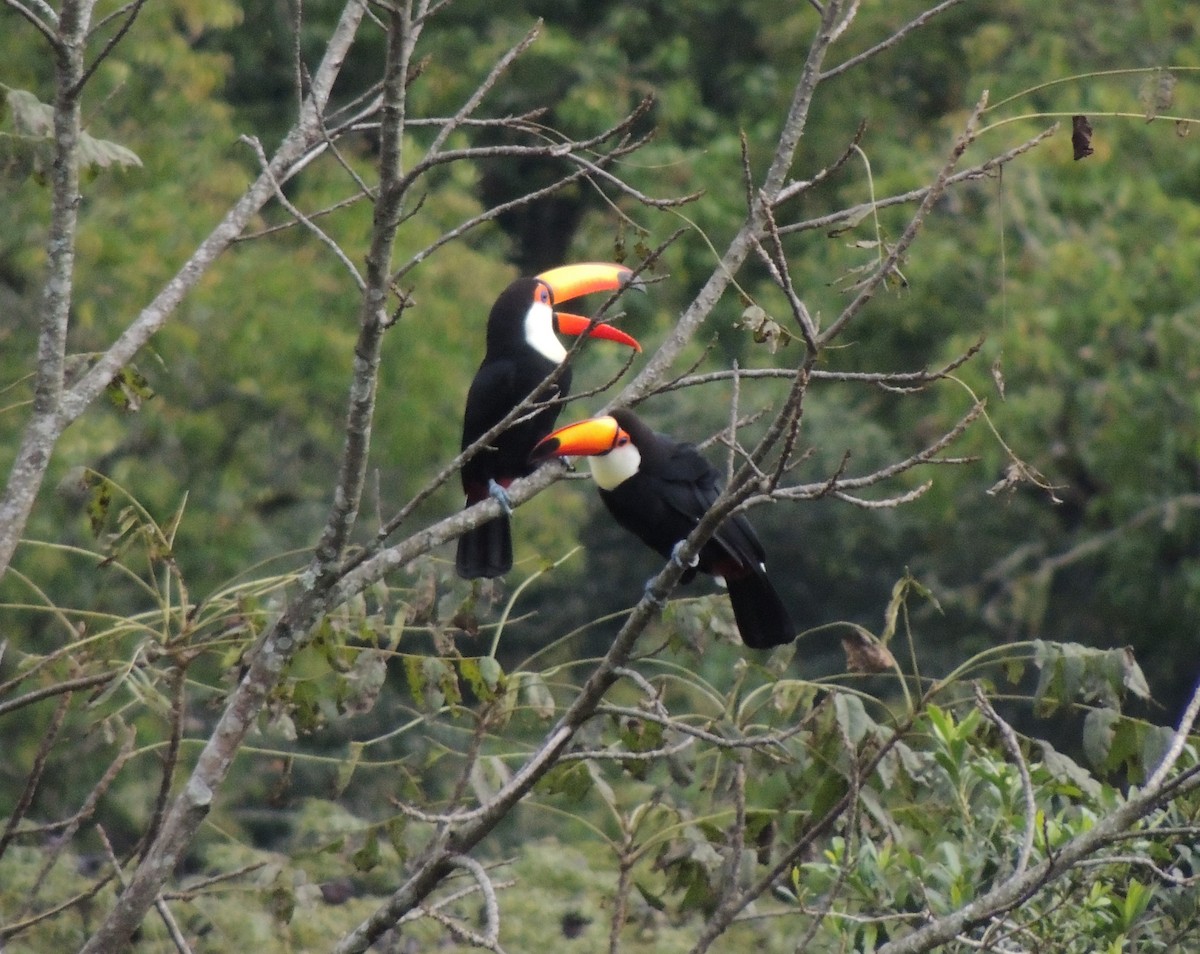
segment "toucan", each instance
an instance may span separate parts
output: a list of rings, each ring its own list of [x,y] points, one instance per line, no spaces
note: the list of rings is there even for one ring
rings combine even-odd
[[[590,419],[553,431],[536,446],[530,459],[537,463],[553,457],[587,456],[601,498],[614,520],[664,557],[676,558],[676,546],[688,536],[721,492],[718,472],[694,446],[655,432],[630,410],[620,409],[609,415]],[[689,583],[699,569],[725,581],[737,626],[744,644],[757,650],[785,644],[795,639],[796,631],[788,612],[766,574],[764,549],[745,515],[737,514],[724,521],[699,551],[697,564],[686,568],[680,582]]]
[[[516,279],[495,299],[487,323],[485,355],[469,389],[464,416],[461,447],[464,451],[527,397],[566,359],[567,351],[555,334],[587,335],[620,343],[641,351],[638,341],[608,324],[596,323],[580,316],[555,310],[556,304],[599,290],[615,291],[631,281],[632,270],[616,264],[591,262],[560,266],[536,276]],[[534,445],[552,430],[561,406],[556,404],[539,410],[504,431],[465,463],[460,473],[468,507],[492,495],[500,501],[506,513],[462,534],[457,544],[456,570],[463,579],[503,576],[512,566],[513,552],[506,489],[513,480],[533,472],[528,457]],[[567,395],[570,384],[570,367],[564,369],[548,399]]]

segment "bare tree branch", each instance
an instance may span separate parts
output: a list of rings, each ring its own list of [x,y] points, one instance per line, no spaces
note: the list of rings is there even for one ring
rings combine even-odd
[[[878,54],[894,46],[907,36],[947,10],[963,2],[963,0],[944,0],[937,6],[925,11],[884,40],[867,50],[848,59],[837,66],[823,72],[820,77],[821,81],[826,81],[850,70]]]
[[[765,210],[757,204],[729,245],[711,276],[681,316],[668,337],[638,375],[612,403],[631,407],[650,394],[711,312],[754,247],[766,221]],[[834,28],[843,11],[844,0],[829,0],[825,6],[780,134],[773,158],[759,191],[772,202],[783,188],[805,127],[813,95],[819,82],[821,65],[833,38]]]
[[[38,493],[55,446],[62,432],[91,405],[113,378],[169,319],[177,306],[274,192],[271,177],[282,182],[287,168],[320,136],[320,118],[363,14],[366,0],[349,0],[333,32],[300,119],[274,155],[270,176],[262,174],[170,281],[80,379],[64,391],[63,379],[66,333],[74,265],[74,240],[79,202],[77,153],[80,127],[78,83],[83,74],[83,44],[86,37],[91,4],[74,1],[64,4],[60,27],[64,52],[58,59],[53,196],[48,273],[43,300],[34,411],[24,433],[0,501],[0,577],[6,571]]]
[[[857,223],[873,211],[923,200],[933,186],[926,186],[893,196],[861,204],[819,217],[781,226],[779,230],[782,236],[810,230],[844,228]],[[949,186],[986,177],[1010,162],[1041,144],[1056,133],[1059,128],[1057,122],[1030,139],[974,167],[959,172],[949,177],[945,183]]]
[[[43,0],[33,0],[33,4],[41,10],[46,19],[45,20],[19,0],[4,0],[5,5],[14,10],[31,24],[48,42],[57,51],[61,49],[60,37],[55,31],[59,21],[58,14]]]

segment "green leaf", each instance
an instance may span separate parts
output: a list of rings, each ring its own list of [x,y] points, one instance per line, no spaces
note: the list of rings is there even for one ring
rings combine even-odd
[[[868,731],[876,725],[867,713],[861,699],[857,696],[844,693],[837,693],[834,697],[834,705],[838,723],[852,745],[857,747],[867,735]]]
[[[793,679],[779,679],[771,686],[771,699],[773,708],[782,716],[790,718],[800,707],[806,711],[811,708],[817,692],[817,686],[809,681]]]
[[[365,649],[358,652],[356,660],[348,672],[338,679],[338,693],[339,711],[352,715],[363,715],[373,709],[386,681],[387,670],[386,655],[381,651]]]
[[[1040,717],[1047,717],[1053,714],[1065,697],[1061,667],[1061,652],[1056,644],[1039,641],[1034,641],[1035,653],[1034,663],[1040,670],[1038,683],[1034,692],[1034,712]]]
[[[350,859],[355,868],[361,872],[368,872],[379,864],[381,859],[381,855],[377,828],[368,829],[363,845],[351,855]]]
[[[499,663],[493,657],[482,657],[480,658],[463,658],[458,661],[459,674],[465,679],[474,695],[482,701],[487,702],[493,700],[504,687],[504,673]]]
[[[525,704],[533,709],[536,714],[543,719],[548,719],[552,717],[556,710],[554,699],[543,677],[539,673],[524,672],[519,675],[521,680],[520,689],[521,695]]]
[[[91,488],[86,507],[86,511],[93,536],[99,537],[104,528],[111,508],[113,497],[113,488],[111,482],[107,479],[89,471],[85,476],[85,484]]]
[[[635,886],[643,899],[653,909],[661,912],[666,910],[667,906],[662,896],[652,891],[641,881],[635,881]]]
[[[592,789],[593,777],[585,765],[580,761],[561,763],[548,771],[536,784],[536,789],[546,795],[563,795],[571,801],[578,802]]]
[[[663,728],[658,722],[651,722],[640,719],[629,718],[622,721],[620,734],[621,742],[628,751],[640,753],[662,748],[663,740]],[[623,768],[636,779],[644,779],[651,765],[650,761],[643,759],[627,759],[622,761]]]
[[[1093,766],[1099,769],[1106,765],[1115,734],[1115,726],[1120,717],[1115,710],[1107,708],[1098,708],[1090,711],[1084,720],[1083,733],[1083,744],[1086,755]]]
[[[0,172],[10,178],[23,178],[30,175],[43,175],[50,169],[54,155],[54,109],[27,90],[10,89],[5,97],[12,119],[13,134],[0,133]],[[114,166],[142,166],[141,160],[134,152],[115,142],[96,138],[81,130],[78,140],[77,156],[82,169],[102,169]]]
[[[54,131],[54,110],[52,106],[42,102],[30,91],[19,89],[9,89],[6,99],[8,107],[11,112],[14,130],[20,135],[38,138],[52,138]]]
[[[403,661],[406,678],[410,692],[417,704],[422,706],[425,702],[425,695],[426,679],[422,656],[403,656]]]
[[[1042,764],[1053,778],[1073,786],[1093,798],[1098,798],[1103,787],[1090,772],[1069,756],[1064,755],[1048,742],[1037,741],[1042,753]]]
[[[1132,930],[1138,920],[1144,913],[1148,907],[1154,893],[1153,889],[1135,879],[1131,879],[1126,886],[1126,892],[1122,907],[1122,915],[1123,927],[1126,932]]]
[[[407,857],[408,848],[405,839],[408,821],[405,815],[397,815],[389,819],[385,827],[389,841],[398,858],[399,863],[403,864]]]
[[[338,764],[335,780],[334,791],[335,797],[340,797],[350,783],[360,759],[364,746],[362,742],[352,741],[349,745],[348,757]]]
[[[1167,753],[1174,737],[1174,732],[1170,727],[1150,725],[1144,727],[1139,757],[1146,776],[1153,773]]]
[[[142,163],[139,157],[129,149],[115,142],[95,138],[83,131],[80,135],[78,153],[81,164],[84,168],[103,169],[115,166],[120,167],[140,167]]]
[[[52,140],[16,136],[0,131],[0,179],[15,181],[21,181],[32,177],[39,181],[43,181],[46,171],[52,166],[54,153]]]
[[[138,411],[144,401],[153,397],[155,393],[144,376],[133,365],[127,365],[118,371],[106,386],[106,394],[113,405],[122,410],[132,412]]]
[[[436,685],[440,698],[438,702],[438,706],[444,703],[457,706],[461,701],[461,693],[455,668],[449,661],[438,657],[426,657],[423,664],[427,681],[427,686]]]
[[[479,672],[484,684],[493,695],[504,691],[506,679],[503,667],[494,657],[487,656],[479,658]]]
[[[290,873],[285,870],[280,870],[273,880],[267,894],[267,906],[272,915],[278,923],[286,924],[291,921],[295,911],[296,903],[296,897]]]
[[[1119,653],[1122,663],[1123,677],[1122,682],[1125,688],[1139,698],[1146,700],[1151,699],[1151,692],[1143,672],[1137,663],[1131,648],[1126,647],[1113,652]]]

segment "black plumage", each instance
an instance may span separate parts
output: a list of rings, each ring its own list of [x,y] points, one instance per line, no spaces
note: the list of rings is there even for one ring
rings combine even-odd
[[[609,324],[593,322],[581,316],[554,310],[558,303],[600,290],[615,291],[629,284],[631,269],[612,263],[588,262],[560,266],[536,276],[514,280],[497,298],[488,316],[485,355],[467,394],[461,446],[465,451],[532,394],[569,355],[557,334],[594,336],[640,350],[636,340]],[[529,452],[553,427],[561,406],[554,403],[511,425],[474,454],[464,465],[460,474],[468,507],[493,495],[504,504],[506,513],[462,534],[457,545],[456,570],[463,578],[500,577],[512,567],[513,548],[506,489],[513,481],[530,473]],[[552,388],[539,397],[542,401],[569,394],[571,380],[570,367],[564,367]]]
[[[662,556],[670,559],[676,546],[691,533],[722,491],[719,473],[694,446],[654,432],[630,410],[616,410],[611,416],[561,429],[543,441],[534,457],[588,455],[601,499],[614,520]],[[795,638],[796,631],[789,614],[766,573],[764,549],[746,516],[739,513],[726,519],[700,549],[696,566],[687,568],[681,579],[687,584],[699,570],[724,579],[740,635],[747,646],[758,649],[785,644]]]
[[[510,284],[493,305],[488,319],[486,354],[469,389],[464,417],[461,447],[465,449],[494,426],[533,391],[560,363],[537,350],[526,340],[524,325],[529,307],[539,300],[549,306],[553,304],[549,288],[537,278],[521,278]],[[465,464],[460,475],[468,507],[490,496],[492,482],[505,489],[514,479],[530,474],[529,453],[539,440],[551,431],[561,408],[553,405],[503,432]],[[465,578],[502,576],[513,566],[513,548],[509,516],[504,515],[492,519],[460,536],[456,557],[456,571]],[[572,371],[567,366],[556,383],[555,393],[564,395],[569,392]]]

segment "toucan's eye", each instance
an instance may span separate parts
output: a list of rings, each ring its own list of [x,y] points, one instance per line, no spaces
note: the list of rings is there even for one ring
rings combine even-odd
[[[543,286],[539,286],[538,290],[537,301],[544,304],[550,304],[550,294],[548,289]]]
[[[626,446],[629,442],[629,435],[622,433],[617,438],[615,446],[620,447]]]

